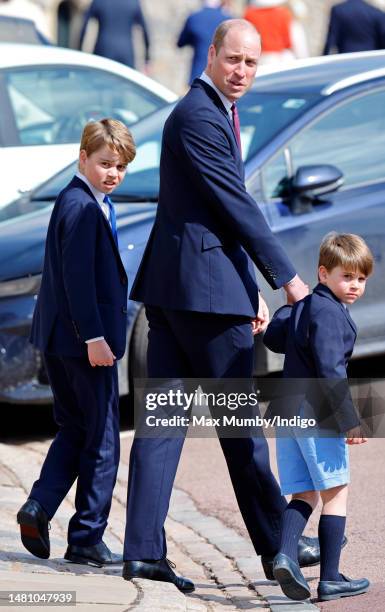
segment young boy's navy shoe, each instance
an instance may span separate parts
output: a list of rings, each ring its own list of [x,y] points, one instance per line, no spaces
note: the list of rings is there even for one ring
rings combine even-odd
[[[294,600],[301,601],[310,598],[311,593],[308,585],[300,569],[299,565],[284,553],[278,553],[274,559],[273,566],[273,571],[274,577],[280,585],[283,592],[287,597]]]
[[[366,578],[352,580],[342,575],[343,580],[339,581],[320,581],[317,590],[319,601],[325,601],[362,594],[368,591],[370,583]]]

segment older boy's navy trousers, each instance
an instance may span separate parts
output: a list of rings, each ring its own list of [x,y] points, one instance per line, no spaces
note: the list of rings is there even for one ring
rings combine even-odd
[[[54,416],[59,429],[44,461],[39,479],[34,483],[30,497],[38,501],[51,519],[76,479],[75,513],[69,522],[68,533],[68,543],[82,546],[90,546],[100,542],[107,524],[119,461],[119,401],[116,363],[113,367],[91,367],[86,358],[71,358],[45,354],[45,363],[48,376],[54,396]]]
[[[245,317],[167,310],[148,306],[146,310],[149,326],[148,369],[150,379],[204,378],[209,379],[242,378],[250,380],[252,375],[254,346],[250,320]],[[166,544],[164,524],[167,515],[172,488],[184,440],[183,436],[175,437],[140,437],[137,432],[131,449],[124,556],[125,560],[158,559],[166,557]],[[270,468],[268,446],[263,434],[256,437],[240,438],[219,438],[240,509],[257,554],[274,554],[279,548],[281,514],[287,505]]]

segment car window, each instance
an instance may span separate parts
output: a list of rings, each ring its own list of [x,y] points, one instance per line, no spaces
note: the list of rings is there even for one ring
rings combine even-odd
[[[320,97],[314,94],[307,94],[289,95],[285,93],[267,92],[261,92],[253,89],[237,102],[240,119],[243,158],[245,162],[251,158],[267,143],[285,127],[294,121],[310,107]]]
[[[293,164],[295,169],[304,164],[314,164],[327,163],[335,165],[344,173],[344,186],[349,186],[375,180],[384,180],[385,174],[385,90],[380,90],[354,99],[340,105],[331,112],[306,129],[293,140],[290,146]]]
[[[135,83],[101,70],[72,67],[58,67],[51,69],[19,70],[6,72],[5,80],[15,118],[20,145],[35,145],[73,143],[79,142],[82,129],[87,121],[108,116],[119,119],[129,125],[139,120],[164,104],[163,100]]]
[[[282,149],[265,167],[263,170],[262,175],[263,188],[265,196],[269,199],[283,196],[288,183],[288,170],[285,155]]]
[[[299,166],[317,164],[333,164],[344,173],[344,187],[373,181],[384,180],[385,174],[385,106],[385,90],[378,90],[343,103],[318,119],[295,136],[289,144],[291,161],[294,173]],[[279,153],[266,164],[262,173],[266,197],[270,199],[282,195],[282,188],[286,185],[287,171],[283,153]]]

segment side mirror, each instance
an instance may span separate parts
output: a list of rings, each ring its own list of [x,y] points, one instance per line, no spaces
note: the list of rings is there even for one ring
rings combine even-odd
[[[293,214],[301,214],[311,212],[313,205],[317,203],[318,196],[326,194],[337,190],[344,183],[343,174],[339,169],[332,165],[316,165],[302,166],[298,168],[291,182],[291,187],[290,208]]]

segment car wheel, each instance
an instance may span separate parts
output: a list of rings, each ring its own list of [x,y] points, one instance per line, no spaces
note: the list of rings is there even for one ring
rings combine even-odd
[[[147,357],[148,335],[148,322],[145,313],[145,309],[141,308],[137,317],[131,337],[129,355],[129,387],[128,406],[132,417],[133,413],[135,400],[135,379],[143,379],[147,377]]]

